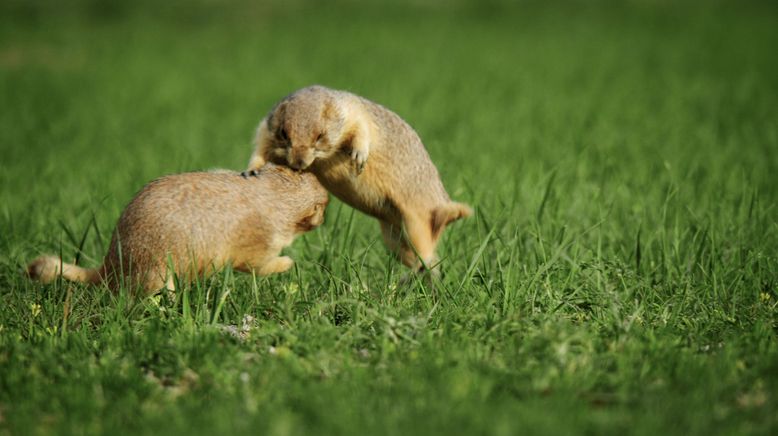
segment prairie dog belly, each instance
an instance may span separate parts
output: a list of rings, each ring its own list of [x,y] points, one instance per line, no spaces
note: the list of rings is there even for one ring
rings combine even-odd
[[[339,156],[326,162],[315,162],[311,169],[317,176],[321,184],[342,201],[362,212],[380,219],[393,221],[399,219],[400,214],[390,197],[391,189],[384,185],[385,179],[372,168],[365,168],[364,172],[358,175],[354,169],[350,160]]]

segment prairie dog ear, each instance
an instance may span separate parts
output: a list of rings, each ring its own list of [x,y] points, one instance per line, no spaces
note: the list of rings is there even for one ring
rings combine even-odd
[[[315,208],[311,211],[299,221],[296,223],[295,227],[298,232],[306,232],[312,230],[317,227],[319,223],[316,223],[316,218],[319,213],[318,209]]]
[[[267,118],[268,123],[268,128],[271,130],[275,130],[278,128],[278,124],[285,118],[285,115],[288,104],[289,103],[285,100],[277,104],[271,111]]]
[[[267,139],[269,135],[268,118],[264,118],[260,123],[257,128],[255,132],[254,139],[254,143],[255,147],[260,147],[264,144]]]

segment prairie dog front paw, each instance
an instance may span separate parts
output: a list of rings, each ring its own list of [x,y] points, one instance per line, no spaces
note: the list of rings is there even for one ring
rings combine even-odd
[[[252,156],[247,167],[246,171],[257,170],[263,166],[266,162],[265,158],[259,153],[258,152],[253,155]]]
[[[362,173],[363,170],[368,158],[369,153],[369,149],[366,147],[362,147],[358,148],[354,148],[351,153],[351,158],[355,165],[357,173]]]

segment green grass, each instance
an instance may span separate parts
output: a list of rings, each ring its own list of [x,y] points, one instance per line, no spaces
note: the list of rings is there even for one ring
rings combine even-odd
[[[635,2],[423,3],[337,2],[328,6],[278,1],[261,5],[216,2],[172,3],[157,9],[126,3],[7,2],[0,9],[0,434],[58,433],[451,434],[774,434],[778,429],[778,175],[778,11],[772,2]],[[226,271],[171,298],[143,299],[64,282],[45,286],[27,281],[19,271],[40,252],[58,253],[92,267],[100,262],[120,210],[144,183],[163,174],[219,167],[242,169],[250,156],[253,128],[274,102],[291,91],[314,82],[350,90],[391,107],[418,129],[452,197],[475,206],[475,216],[448,229],[440,248],[446,274],[434,289],[421,282],[397,284],[404,272],[383,247],[376,222],[334,201],[321,228],[298,239],[288,252],[298,263],[291,273],[258,279]],[[239,338],[223,331],[226,324],[242,328],[245,315],[251,316]]]

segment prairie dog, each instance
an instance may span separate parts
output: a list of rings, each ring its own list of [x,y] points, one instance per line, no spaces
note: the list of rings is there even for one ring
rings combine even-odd
[[[69,280],[93,283],[106,282],[114,291],[123,285],[142,288],[146,294],[152,294],[164,287],[174,289],[173,273],[183,280],[190,280],[197,276],[206,276],[228,264],[243,272],[255,272],[262,275],[286,271],[294,264],[291,258],[279,255],[282,248],[291,244],[295,236],[319,226],[323,221],[328,198],[327,192],[312,174],[300,173],[281,166],[268,165],[251,177],[228,171],[198,172],[169,175],[150,182],[138,193],[124,210],[118,222],[102,266],[92,270],[62,262],[57,256],[42,256],[30,263],[27,270],[29,277],[48,283],[60,275]]]
[[[435,249],[443,230],[449,223],[472,214],[469,206],[451,201],[441,182],[438,172],[416,132],[399,116],[386,108],[357,95],[320,86],[311,86],[297,91],[281,100],[259,124],[255,137],[255,150],[249,162],[248,172],[260,169],[267,161],[314,173],[325,187],[342,201],[379,220],[385,242],[407,267],[417,269],[432,268],[437,261]]]

